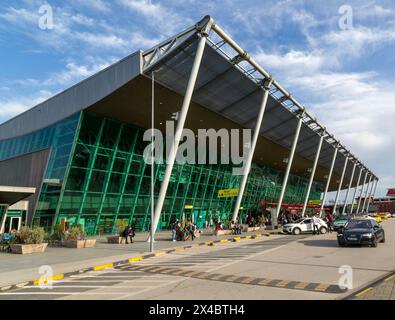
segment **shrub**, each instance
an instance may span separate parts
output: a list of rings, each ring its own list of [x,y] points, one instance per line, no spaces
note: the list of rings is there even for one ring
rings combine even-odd
[[[50,236],[50,240],[55,241],[61,241],[64,235],[63,226],[60,224],[56,224],[54,227],[53,233]]]
[[[86,235],[82,229],[82,226],[80,225],[75,225],[68,230],[66,240],[73,240],[75,241],[80,240],[84,240],[86,236]]]
[[[18,235],[18,242],[21,244],[42,244],[44,240],[45,234],[45,232],[43,228],[37,227],[29,228],[31,227],[22,227]]]
[[[125,220],[118,220],[117,224],[117,228],[119,236],[121,237],[123,236],[123,232],[128,225],[128,222]]]

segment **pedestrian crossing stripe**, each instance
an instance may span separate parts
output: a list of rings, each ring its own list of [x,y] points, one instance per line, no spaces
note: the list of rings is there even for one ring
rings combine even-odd
[[[343,289],[336,285],[320,283],[309,283],[287,280],[256,278],[245,276],[238,276],[205,272],[201,272],[184,269],[176,269],[154,266],[143,266],[132,266],[128,269],[139,270],[143,272],[165,274],[176,276],[180,276],[205,280],[219,281],[236,283],[261,286],[274,287],[288,289],[300,290],[327,293],[332,293],[337,294],[347,292],[346,288]]]

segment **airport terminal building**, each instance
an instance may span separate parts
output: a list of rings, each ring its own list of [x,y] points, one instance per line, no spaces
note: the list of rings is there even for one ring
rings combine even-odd
[[[265,203],[278,203],[280,210],[283,204],[303,204],[310,200],[325,200],[326,192],[348,188],[348,198],[353,200],[350,188],[367,185],[370,193],[377,178],[290,95],[262,69],[257,66],[256,62],[220,29],[210,17],[205,17],[201,22],[147,51],[139,51],[31,109],[0,125],[0,186],[35,187],[36,193],[28,197],[25,209],[9,210],[9,215],[22,218],[24,224],[42,226],[48,229],[65,218],[68,222],[82,224],[88,234],[111,233],[119,220],[135,222],[138,230],[146,230],[150,223],[151,201],[151,167],[143,158],[143,152],[149,142],[143,140],[144,131],[152,127],[151,109],[153,103],[155,108],[154,127],[163,131],[175,112],[185,111],[186,117],[183,127],[196,131],[200,129],[251,129],[259,132],[253,153],[251,170],[247,177],[245,188],[240,191],[243,176],[232,175],[232,164],[176,164],[171,169],[167,163],[154,165],[154,188],[155,200],[165,190],[165,195],[158,219],[158,229],[167,228],[171,219],[189,216],[199,223],[212,218],[231,219],[236,205],[241,219],[249,212],[260,210]],[[198,64],[198,71],[190,103],[186,103],[187,92],[191,89],[191,75]],[[261,125],[259,117],[266,89],[268,96]],[[239,190],[239,194],[224,196],[225,190]],[[172,174],[166,179],[166,169]]]

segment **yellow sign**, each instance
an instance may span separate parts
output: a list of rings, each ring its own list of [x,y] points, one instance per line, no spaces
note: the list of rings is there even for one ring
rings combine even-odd
[[[193,205],[185,205],[185,209],[189,210],[187,209],[193,209]]]
[[[309,205],[321,205],[322,201],[321,203],[321,200],[310,200],[309,203]]]
[[[237,197],[239,193],[239,189],[227,189],[223,190],[219,190],[218,194],[218,198],[224,198]]]

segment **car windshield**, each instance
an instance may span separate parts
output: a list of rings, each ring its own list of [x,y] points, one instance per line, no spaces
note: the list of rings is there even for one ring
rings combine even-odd
[[[372,227],[372,225],[370,221],[366,220],[352,220],[346,225],[346,229],[368,229]]]

